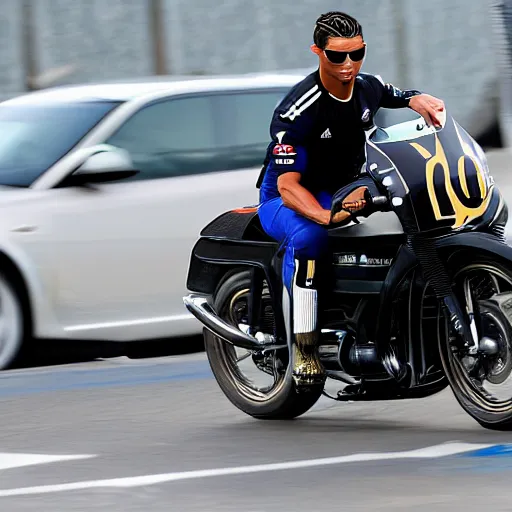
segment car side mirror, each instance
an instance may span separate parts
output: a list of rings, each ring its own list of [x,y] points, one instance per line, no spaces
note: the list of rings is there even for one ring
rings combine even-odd
[[[95,153],[89,156],[69,177],[68,183],[72,185],[83,185],[95,183],[105,183],[124,179],[136,175],[139,171],[134,168],[130,155],[126,150],[118,148],[109,148]]]

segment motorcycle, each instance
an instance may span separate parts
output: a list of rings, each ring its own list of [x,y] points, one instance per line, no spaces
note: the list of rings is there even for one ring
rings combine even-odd
[[[375,125],[366,135],[364,165],[361,172],[368,180],[366,196],[368,210],[353,214],[348,223],[329,225],[329,256],[321,266],[324,271],[318,309],[321,338],[317,349],[325,374],[323,381],[300,386],[293,380],[291,358],[293,343],[285,301],[290,300],[280,278],[283,249],[262,230],[255,205],[224,212],[204,228],[192,251],[187,281],[188,294],[183,300],[187,309],[202,323],[207,358],[219,386],[231,403],[247,414],[260,419],[292,419],[307,412],[323,394],[337,401],[371,401],[430,397],[450,386],[461,407],[486,429],[512,430],[512,392],[506,385],[512,378],[512,249],[504,240],[509,211],[492,177],[482,148],[447,112],[441,127],[427,126],[422,117],[384,128]],[[332,215],[341,210],[350,188],[344,187],[333,197]],[[327,392],[327,383],[336,385],[336,393]]]

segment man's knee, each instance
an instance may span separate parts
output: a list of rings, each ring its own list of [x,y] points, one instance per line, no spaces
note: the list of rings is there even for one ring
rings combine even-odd
[[[296,233],[291,240],[291,244],[297,257],[305,259],[317,259],[323,256],[328,246],[328,232],[326,228],[320,225],[311,223],[311,224],[305,226]]]

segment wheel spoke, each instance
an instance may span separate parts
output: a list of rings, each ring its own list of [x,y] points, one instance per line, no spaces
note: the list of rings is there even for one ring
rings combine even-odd
[[[240,393],[246,396],[259,401],[267,399],[279,389],[283,381],[283,377],[276,369],[276,353],[261,354],[250,351],[238,353],[234,346],[230,346],[223,342],[219,341],[229,372]],[[226,309],[221,313],[228,322],[247,334],[251,334],[249,305],[250,289],[242,289],[234,294],[226,305]],[[260,321],[253,317],[253,321],[261,327],[266,327],[265,333],[273,334],[274,326],[268,324],[269,317],[273,319],[272,308],[269,298],[268,288],[264,284],[261,300],[261,307],[256,308],[260,314]],[[252,357],[253,364],[240,364]]]
[[[460,390],[476,407],[499,413],[512,407],[512,393],[504,383],[510,380],[512,372],[512,326],[504,313],[501,305],[512,299],[512,276],[494,264],[488,263],[484,264],[474,263],[462,268],[455,277],[455,285],[460,292],[459,297],[464,300],[473,338],[477,343],[478,350],[462,351],[458,350],[450,351],[448,355]],[[485,340],[490,343],[491,349],[495,343],[496,350],[486,349],[489,345]]]
[[[252,352],[248,352],[242,356],[238,358],[237,358],[236,362],[237,364],[247,359],[252,356]]]
[[[470,349],[470,353],[475,354],[478,350],[478,345],[479,339],[476,326],[475,319],[474,309],[473,304],[472,292],[469,278],[464,279],[464,293],[466,304],[466,309],[469,321],[470,329],[473,341],[473,345]]]

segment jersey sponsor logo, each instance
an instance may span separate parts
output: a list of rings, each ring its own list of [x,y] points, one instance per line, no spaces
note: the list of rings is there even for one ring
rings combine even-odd
[[[328,128],[322,133],[321,138],[323,139],[332,138],[332,136],[329,128]]]
[[[362,118],[361,118],[364,123],[365,121],[365,123],[369,121],[371,113],[369,109],[365,109],[365,111],[363,113]]]
[[[290,156],[295,155],[297,154],[294,147],[290,145],[284,144],[278,144],[274,147],[273,151],[273,155],[277,156],[280,155],[285,155]]]
[[[277,158],[276,157],[275,162],[277,165],[289,165],[294,164],[295,160],[293,159],[288,159]]]
[[[277,139],[279,144],[281,144],[283,143],[283,139],[286,133],[286,131],[282,131],[278,133],[277,132],[276,137]]]

